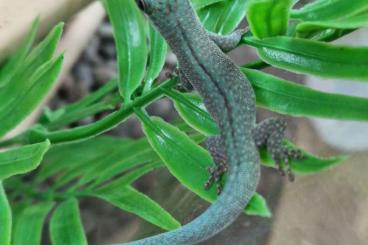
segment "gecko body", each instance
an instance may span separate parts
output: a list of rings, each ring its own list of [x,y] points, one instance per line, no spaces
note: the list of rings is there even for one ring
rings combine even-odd
[[[228,178],[223,190],[215,202],[202,214],[191,222],[178,229],[127,244],[132,245],[145,245],[149,244],[166,245],[183,245],[194,244],[207,239],[222,230],[234,221],[246,206],[256,189],[260,173],[259,155],[252,136],[252,130],[256,124],[256,115],[255,96],[251,85],[245,78],[237,66],[229,59],[209,36],[200,23],[196,14],[188,0],[142,0],[137,2],[166,40],[177,57],[181,74],[185,80],[189,81],[204,99],[204,104],[219,126],[228,164]]]
[[[268,152],[278,165],[283,175],[285,166],[290,179],[294,179],[288,165],[289,158],[298,159],[302,157],[299,150],[290,149],[283,144],[284,134],[286,124],[283,120],[271,118],[256,125],[256,112],[255,95],[250,83],[244,76],[238,67],[223,52],[236,46],[242,36],[242,31],[237,31],[227,36],[221,36],[213,33],[209,33],[203,28],[189,0],[136,0],[137,4],[147,15],[168,43],[178,60],[180,79],[191,84],[203,98],[205,106],[217,123],[220,129],[220,136],[210,137],[207,141],[207,146],[217,166],[210,168],[210,177],[206,186],[216,183],[220,191],[219,181],[223,172],[228,172],[228,176],[225,186],[218,198],[206,211],[189,223],[177,229],[140,240],[127,243],[124,245],[185,245],[196,244],[213,236],[231,224],[243,210],[255,192],[260,177],[259,148],[266,145]]]

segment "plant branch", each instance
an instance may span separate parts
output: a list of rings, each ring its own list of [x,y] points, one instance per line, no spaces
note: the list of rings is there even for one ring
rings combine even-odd
[[[136,99],[133,102],[117,111],[112,113],[106,117],[94,123],[79,127],[51,132],[39,125],[37,125],[24,133],[6,141],[0,142],[0,146],[6,146],[13,145],[13,143],[23,144],[40,142],[49,139],[51,143],[62,143],[87,139],[103,133],[117,126],[129,117],[134,112],[133,108],[138,107],[138,108],[143,107],[152,102],[162,97],[164,94],[161,88],[170,88],[176,84],[176,80],[172,79],[164,82],[147,93]]]

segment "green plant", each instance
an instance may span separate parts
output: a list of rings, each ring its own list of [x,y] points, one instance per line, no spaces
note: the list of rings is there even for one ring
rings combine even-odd
[[[181,93],[175,89],[176,78],[158,83],[156,79],[164,64],[167,48],[165,41],[143,17],[133,1],[105,0],[104,4],[114,28],[118,54],[118,77],[79,101],[54,111],[46,109],[36,124],[20,135],[0,142],[0,147],[17,146],[0,154],[0,244],[27,244],[40,244],[42,226],[47,214],[52,213],[49,228],[52,244],[87,244],[80,219],[78,201],[86,196],[102,199],[123,210],[130,212],[163,229],[169,230],[177,227],[181,224],[156,202],[133,187],[132,183],[145,174],[158,168],[165,167],[187,188],[209,202],[216,198],[216,189],[204,190],[203,185],[207,178],[207,167],[213,163],[209,153],[199,145],[206,137],[218,133],[217,127],[205,109],[200,98],[194,93]],[[244,35],[240,45],[248,45],[256,48],[260,59],[242,66],[242,70],[252,84],[256,93],[258,106],[280,113],[300,117],[320,117],[344,120],[368,121],[368,99],[320,92],[268,74],[260,70],[270,65],[294,72],[329,77],[368,80],[368,47],[341,47],[327,43],[368,24],[368,5],[365,0],[320,0],[297,9],[291,9],[296,0],[192,0],[205,27],[209,30],[223,34],[232,32],[246,15],[251,30]],[[36,20],[24,43],[0,70],[0,138],[21,122],[41,101],[51,87],[60,70],[63,55],[53,56],[62,31],[62,25],[57,25],[41,43],[31,49],[39,20]],[[312,174],[340,163],[345,157],[320,158],[304,152],[306,158],[291,162],[291,169],[298,174]],[[134,115],[140,119],[146,137],[139,140],[99,136]],[[172,100],[182,120],[175,123],[168,123],[159,118],[147,116],[144,107],[162,97],[166,97]],[[271,215],[263,196],[256,194],[251,202],[245,209],[245,213],[267,217]],[[102,111],[110,111],[109,115],[99,121],[82,127],[64,128],[70,123]],[[266,152],[261,151],[264,166],[275,167]],[[23,175],[33,170],[31,180],[24,180]],[[44,181],[51,183],[45,188]]]

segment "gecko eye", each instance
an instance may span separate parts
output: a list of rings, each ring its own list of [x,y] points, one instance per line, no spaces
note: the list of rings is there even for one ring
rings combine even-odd
[[[136,0],[136,3],[139,8],[140,9],[144,12],[146,9],[146,4],[144,0]]]

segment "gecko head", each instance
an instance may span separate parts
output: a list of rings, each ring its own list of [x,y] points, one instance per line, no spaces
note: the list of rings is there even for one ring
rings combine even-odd
[[[180,7],[187,4],[187,0],[135,0],[138,7],[144,12],[151,17],[161,16],[164,15],[167,17],[168,15],[172,15],[179,11]]]
[[[135,0],[137,5],[151,20],[159,30],[161,33],[165,33],[167,30],[171,30],[175,29],[176,21],[178,17],[182,17],[183,13],[190,8],[190,2],[187,0]]]

